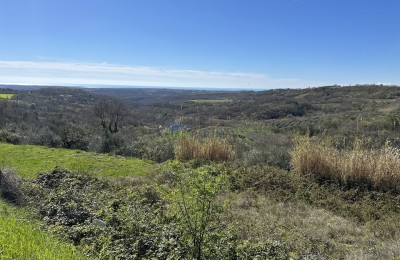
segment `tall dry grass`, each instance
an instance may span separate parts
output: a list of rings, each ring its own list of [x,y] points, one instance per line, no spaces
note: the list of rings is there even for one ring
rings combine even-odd
[[[380,149],[366,149],[365,140],[356,140],[352,148],[347,150],[340,151],[324,140],[314,140],[308,137],[295,137],[295,145],[292,154],[292,164],[299,173],[312,175],[319,179],[325,180],[329,180],[353,187],[354,186],[363,186],[372,189],[387,191],[392,190],[398,192],[400,191],[400,152],[398,149],[391,147],[389,143]]]
[[[197,136],[191,136],[181,135],[175,147],[175,158],[180,161],[186,161],[194,159],[200,159],[209,160],[217,162],[226,161],[233,161],[236,157],[236,153],[234,147],[229,143],[227,139],[221,138],[214,136],[205,138],[202,140]]]

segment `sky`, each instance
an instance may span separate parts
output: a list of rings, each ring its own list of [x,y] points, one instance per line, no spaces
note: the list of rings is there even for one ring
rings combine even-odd
[[[259,89],[314,87],[324,85],[377,84],[387,84],[400,85],[400,0],[143,0],[0,0],[0,84],[64,85],[69,86],[142,86],[165,87]]]

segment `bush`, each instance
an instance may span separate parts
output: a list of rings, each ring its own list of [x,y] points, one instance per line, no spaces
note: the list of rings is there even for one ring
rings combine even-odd
[[[174,159],[174,146],[173,141],[169,138],[157,137],[153,137],[151,140],[142,138],[142,158],[145,159],[151,160],[157,162],[164,162],[168,160]]]
[[[28,143],[44,146],[51,147],[60,147],[61,145],[61,141],[60,136],[59,136],[55,133],[48,127],[44,127],[37,130],[39,131],[33,130],[33,132],[27,137],[28,139]]]
[[[142,195],[133,192],[121,186],[115,186],[105,181],[90,176],[73,173],[63,170],[57,169],[51,172],[40,174],[34,182],[37,189],[31,201],[31,207],[38,209],[40,215],[55,232],[64,239],[68,239],[90,256],[102,259],[139,259],[146,258],[167,259],[167,255],[173,258],[185,258],[184,247],[180,240],[180,235],[177,225],[170,221],[166,221],[164,217],[165,207],[154,190],[147,190]]]
[[[23,184],[20,178],[16,175],[12,169],[8,168],[4,168],[0,170],[0,193],[3,198],[9,201],[18,204],[22,204],[20,203],[24,202],[25,198],[23,190]]]
[[[69,149],[79,149],[87,151],[89,145],[89,141],[87,137],[88,133],[81,126],[70,123],[66,123],[68,124],[65,124],[60,128],[59,133],[63,147]]]
[[[281,198],[293,196],[298,190],[302,184],[302,180],[298,178],[299,176],[290,172],[276,167],[270,166],[261,166],[255,165],[253,166],[240,166],[231,171],[229,177],[231,189],[237,191],[242,191],[248,189],[253,190],[259,192],[268,192],[279,193]]]
[[[14,144],[19,144],[21,140],[20,136],[14,133],[7,132],[3,130],[1,131],[0,132],[0,141],[9,143]]]
[[[266,241],[262,243],[251,243],[247,241],[243,241],[237,248],[237,259],[291,259],[290,257],[288,248],[283,244],[278,241]]]
[[[125,140],[124,139],[119,133],[112,134],[105,132],[102,138],[102,140],[100,150],[100,152],[105,153],[112,153],[112,152],[116,153],[119,149],[123,148],[125,144]]]
[[[222,209],[215,201],[220,192],[224,184],[225,178],[225,174],[212,167],[202,167],[195,170],[187,170],[182,164],[177,163],[171,163],[172,169],[177,177],[176,185],[175,189],[166,191],[166,199],[170,204],[172,211],[172,215],[177,217],[180,223],[180,227],[187,244],[186,247],[189,249],[193,259],[200,259],[207,258],[207,252],[212,250],[214,243],[219,241],[221,239],[213,240],[216,234],[215,230],[217,227],[211,228],[212,224],[215,224],[218,216]]]

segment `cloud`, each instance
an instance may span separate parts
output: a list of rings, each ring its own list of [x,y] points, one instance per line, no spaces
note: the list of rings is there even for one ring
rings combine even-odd
[[[283,78],[275,78],[262,74],[234,72],[223,72],[186,69],[169,69],[156,67],[140,66],[128,66],[103,63],[50,62],[23,61],[0,61],[0,83],[7,84],[63,85],[68,86],[98,86],[102,85],[113,86],[143,86],[172,87],[209,88],[229,88],[252,89],[291,88],[299,88],[315,85],[315,83],[299,79]]]

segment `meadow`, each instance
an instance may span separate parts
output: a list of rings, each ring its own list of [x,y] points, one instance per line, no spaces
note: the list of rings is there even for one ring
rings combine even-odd
[[[38,173],[50,171],[56,168],[66,169],[83,173],[92,174],[100,177],[117,177],[138,176],[146,174],[151,168],[153,164],[152,162],[134,158],[128,158],[120,156],[116,156],[83,151],[79,150],[61,149],[30,145],[16,145],[4,143],[0,143],[0,163],[2,167],[13,168],[21,177],[34,178]]]
[[[2,93],[4,94],[0,93],[0,98],[5,99],[10,99],[15,95],[13,94],[6,94]]]

